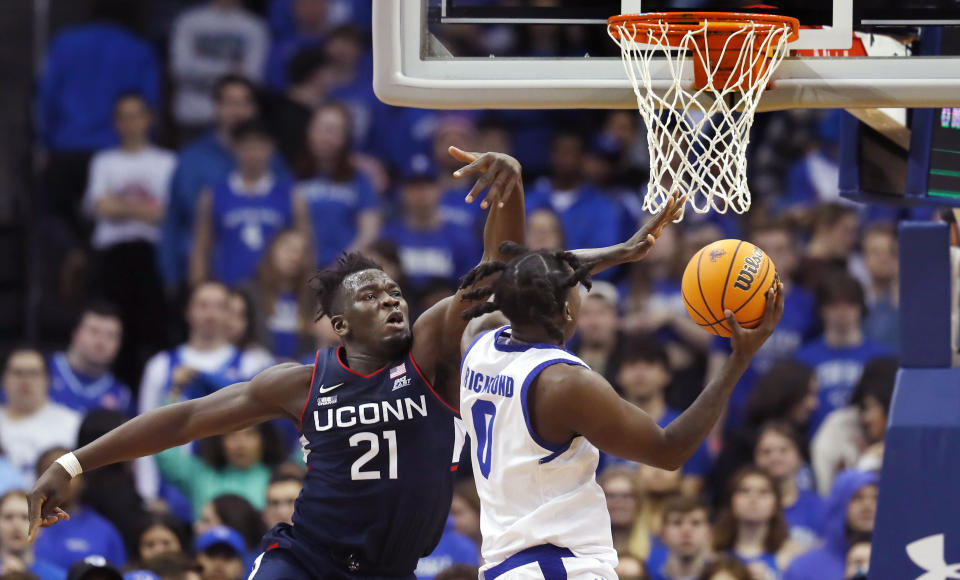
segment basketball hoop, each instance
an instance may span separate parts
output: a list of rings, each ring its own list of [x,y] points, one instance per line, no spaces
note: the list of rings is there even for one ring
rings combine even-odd
[[[647,129],[650,158],[650,178],[643,209],[655,213],[665,205],[672,189],[678,186],[696,213],[714,212],[725,213],[729,209],[741,215],[749,209],[751,201],[746,172],[746,150],[757,105],[775,70],[787,53],[787,44],[798,39],[799,22],[796,18],[763,14],[684,12],[616,15],[608,19],[608,33],[620,47],[626,72],[634,88],[639,108]],[[655,86],[650,68],[655,66],[666,66],[672,76],[672,84]],[[688,59],[692,60],[693,78],[689,76]]]

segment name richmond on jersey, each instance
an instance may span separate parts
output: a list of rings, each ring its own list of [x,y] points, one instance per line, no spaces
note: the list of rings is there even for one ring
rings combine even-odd
[[[489,376],[485,375],[465,366],[464,377],[462,384],[463,389],[477,393],[487,393],[504,397],[513,397],[514,393],[514,381],[513,377],[501,375]]]
[[[369,425],[403,421],[428,416],[428,410],[426,396],[422,394],[418,398],[408,397],[391,401],[385,400],[354,405],[345,405],[340,407],[315,410],[313,414],[315,427],[318,432],[327,431],[334,428],[348,428],[358,425]],[[318,403],[323,404],[325,399],[333,403],[337,400],[333,397],[319,399]]]

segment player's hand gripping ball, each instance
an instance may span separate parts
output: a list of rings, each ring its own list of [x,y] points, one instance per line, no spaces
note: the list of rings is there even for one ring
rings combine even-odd
[[[779,283],[779,277],[772,261],[762,250],[749,242],[733,239],[724,239],[705,246],[690,259],[682,278],[682,295],[684,304],[691,318],[702,328],[718,336],[731,337],[731,330],[723,315],[726,309],[731,310],[742,328],[754,328],[762,321],[766,301],[767,291]]]

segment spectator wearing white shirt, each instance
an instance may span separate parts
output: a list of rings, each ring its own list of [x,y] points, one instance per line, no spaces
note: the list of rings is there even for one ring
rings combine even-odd
[[[76,439],[82,416],[78,412],[48,400],[49,376],[44,358],[40,352],[29,348],[17,348],[9,355],[3,373],[3,389],[7,400],[0,410],[0,440],[11,464],[31,483],[34,479],[34,466],[41,453],[52,447],[59,446],[73,449],[76,445]]]
[[[170,66],[175,86],[173,113],[177,123],[189,129],[201,129],[214,122],[214,110],[211,93],[217,79],[229,73],[241,75],[255,82],[260,82],[269,45],[267,28],[263,21],[243,8],[241,0],[213,0],[179,14],[173,25],[170,48]]]
[[[176,163],[175,155],[150,143],[149,132],[152,121],[151,111],[141,95],[127,94],[117,99],[114,111],[114,124],[120,139],[120,146],[99,151],[92,159],[84,206],[96,222],[91,243],[95,251],[95,271],[93,285],[100,297],[116,305],[125,324],[125,340],[115,366],[116,373],[127,383],[137,380],[146,358],[163,346],[165,324],[163,287],[158,268],[155,246],[160,237],[160,226],[167,206],[170,182]]]
[[[198,284],[192,291],[187,305],[186,316],[189,332],[187,342],[152,357],[145,367],[139,393],[139,412],[143,413],[171,402],[176,402],[204,394],[211,382],[218,383],[223,381],[236,382],[246,380],[273,363],[273,358],[261,350],[241,350],[229,342],[227,335],[228,291],[222,283],[209,281]],[[155,499],[159,489],[157,475],[152,457],[137,459],[136,468],[138,489],[144,498]]]

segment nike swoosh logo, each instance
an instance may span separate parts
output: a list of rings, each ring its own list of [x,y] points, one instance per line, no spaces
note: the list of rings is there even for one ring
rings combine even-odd
[[[345,383],[339,383],[339,384],[331,386],[326,388],[323,386],[319,387],[318,392],[322,394],[322,393],[326,393],[331,391],[343,385]]]

